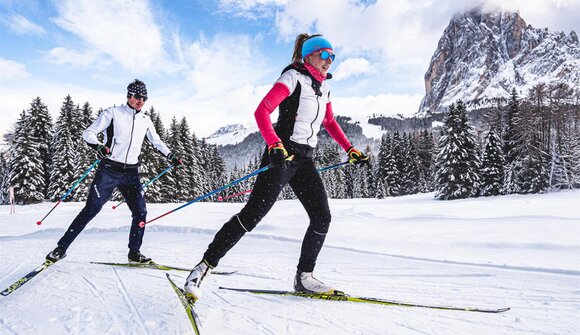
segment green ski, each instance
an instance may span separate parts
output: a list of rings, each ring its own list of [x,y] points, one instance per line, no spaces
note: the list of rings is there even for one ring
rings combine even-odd
[[[178,297],[184,308],[189,318],[193,328],[195,334],[199,335],[200,331],[201,323],[198,316],[195,311],[195,305],[193,299],[187,297],[185,291],[176,285],[173,281],[168,273],[166,273],[167,278]]]
[[[450,310],[487,313],[500,313],[510,310],[510,307],[495,309],[489,309],[466,307],[460,307],[444,306],[420,304],[373,298],[351,296],[338,291],[338,294],[323,294],[288,291],[268,290],[246,289],[237,288],[219,287],[222,289],[240,292],[246,292],[254,294],[276,295],[283,296],[295,296],[299,297],[333,301],[347,301],[361,303],[377,304],[390,306],[413,307],[446,310]]]
[[[144,268],[160,270],[168,271],[173,270],[190,272],[191,269],[173,266],[158,264],[154,262],[144,263],[120,263],[98,262],[91,262],[89,263],[96,264],[114,266],[126,267],[137,268]],[[231,275],[236,273],[238,271],[234,270],[235,271],[212,271],[212,274],[219,275]]]
[[[19,288],[41,272],[48,268],[50,266],[54,264],[55,263],[49,260],[45,260],[43,264],[42,264],[26,275],[1,292],[0,291],[0,295],[5,296],[9,295],[10,294]]]

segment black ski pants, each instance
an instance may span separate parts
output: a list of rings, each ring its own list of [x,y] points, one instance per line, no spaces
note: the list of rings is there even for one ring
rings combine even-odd
[[[63,237],[59,240],[58,245],[65,250],[71,245],[74,240],[82,231],[86,226],[101,210],[103,206],[109,199],[115,188],[119,189],[132,213],[132,222],[131,226],[128,246],[130,250],[139,251],[142,243],[144,232],[144,228],[139,227],[139,223],[146,220],[146,205],[143,195],[142,188],[137,167],[124,169],[103,161],[100,165],[91,186],[85,206],[73,221]]]
[[[242,237],[247,232],[252,231],[273,206],[285,185],[289,184],[308,214],[310,222],[303,240],[299,262],[297,267],[300,272],[312,272],[328,231],[331,219],[327,195],[323,183],[312,159],[313,148],[291,142],[286,147],[290,155],[295,156],[286,169],[282,169],[273,167],[258,175],[248,202],[240,212],[227,221],[217,233],[204,255],[204,259],[212,266],[217,266],[219,261]],[[266,151],[262,158],[261,166],[267,166],[270,162]]]

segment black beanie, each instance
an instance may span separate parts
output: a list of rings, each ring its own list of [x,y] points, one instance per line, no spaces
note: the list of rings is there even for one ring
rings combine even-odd
[[[134,81],[127,86],[128,93],[141,94],[139,95],[147,96],[147,89],[145,83],[137,79],[134,80]]]

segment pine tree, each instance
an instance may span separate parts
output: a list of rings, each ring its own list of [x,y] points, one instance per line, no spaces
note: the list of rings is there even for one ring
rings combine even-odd
[[[51,158],[52,155],[50,145],[52,141],[52,131],[53,125],[51,116],[46,105],[45,105],[38,96],[30,103],[30,107],[27,114],[30,123],[31,133],[31,141],[37,144],[40,157],[41,158],[44,172],[43,195],[46,199],[47,196],[51,165],[52,165]]]
[[[8,162],[5,156],[8,154],[4,151],[0,151],[0,204],[8,204],[10,199],[9,198],[9,182],[10,184],[9,166]]]
[[[94,119],[92,111],[92,108],[87,101],[79,111],[80,118],[79,121],[79,128],[83,130],[78,134],[77,149],[79,162],[78,163],[78,167],[83,167],[80,169],[86,169],[92,165],[96,159],[95,153],[82,138],[82,132],[86,129],[93,123]],[[86,201],[88,196],[90,185],[96,173],[96,169],[93,169],[90,173],[79,185],[76,194],[77,201]]]
[[[521,123],[524,122],[520,110],[519,99],[515,88],[512,90],[508,105],[506,118],[506,123],[504,131],[503,140],[506,167],[505,169],[504,194],[518,193],[518,187],[516,182],[518,166],[521,159],[523,143],[523,136]]]
[[[79,123],[75,111],[76,107],[73,103],[71,97],[67,96],[61,108],[61,111],[55,125],[53,141],[51,146],[53,151],[53,155],[52,159],[53,165],[50,176],[49,191],[49,199],[56,200],[63,196],[66,192],[82,174],[89,167],[78,167],[79,155],[77,147]],[[74,199],[74,194],[70,194],[68,201]]]
[[[371,149],[368,145],[365,149],[365,153],[369,156],[369,164],[362,169],[361,180],[361,186],[362,192],[361,196],[364,198],[371,198],[375,197],[376,191],[376,181],[375,183],[376,175],[376,167],[374,156],[371,151]]]
[[[478,174],[479,160],[477,156],[475,137],[467,120],[467,114],[464,104],[459,101],[451,105],[444,126],[443,133],[439,142],[439,152],[436,163],[436,173],[435,177],[436,189],[435,197],[444,200],[449,200],[465,198],[476,196],[479,192],[479,178]]]
[[[419,159],[418,163],[420,179],[420,185],[419,192],[430,192],[434,190],[434,170],[435,160],[437,153],[433,137],[433,133],[426,130],[424,130],[420,133],[417,148],[417,154]]]
[[[480,193],[480,168],[481,164],[480,157],[481,157],[479,145],[473,128],[468,119],[468,113],[465,104],[460,100],[456,103],[460,118],[460,127],[463,131],[462,135],[464,139],[465,152],[467,153],[468,172],[464,175],[471,183],[470,197],[477,197]]]
[[[185,194],[184,192],[188,186],[189,181],[183,173],[177,168],[167,173],[167,178],[164,186],[165,194],[168,195],[168,200],[172,202],[177,202],[186,200]],[[176,118],[174,116],[169,127],[167,143],[172,153],[178,157],[184,157],[185,150],[182,139],[180,137],[180,126]]]
[[[199,149],[200,155],[198,155],[198,161],[200,165],[201,169],[204,173],[202,176],[200,188],[202,194],[206,194],[215,189],[214,186],[218,183],[214,179],[216,174],[213,167],[211,155],[212,153],[210,145],[203,138],[199,143]]]
[[[345,182],[346,177],[341,169],[335,169],[322,172],[320,176],[322,180],[329,198],[342,199],[347,198],[347,192]],[[337,151],[338,146],[332,145],[328,145],[326,146],[318,146],[315,153],[315,163],[318,168],[336,164],[340,162],[340,156]]]
[[[502,144],[498,134],[497,133],[494,128],[491,128],[485,139],[485,146],[482,157],[481,176],[481,195],[486,196],[493,196],[502,194],[504,188],[503,184],[504,180],[504,168],[505,162],[501,146]]]
[[[188,150],[188,161],[187,163],[190,168],[190,179],[191,197],[196,198],[204,194],[203,192],[204,174],[205,172],[202,168],[199,157],[201,156],[199,141],[197,137],[193,131],[190,139],[191,146]]]
[[[169,166],[165,157],[157,151],[150,142],[146,140],[144,143],[141,156],[141,162],[140,173],[142,184],[146,184]],[[145,190],[144,194],[148,202],[156,203],[166,201],[166,200],[162,193],[162,185],[166,183],[167,175],[164,175],[154,182],[149,184]],[[165,130],[159,115],[153,107],[144,113],[151,119],[157,133],[162,139],[165,138]]]
[[[14,186],[16,203],[24,204],[28,204],[41,202],[44,198],[45,179],[44,162],[40,156],[39,145],[32,136],[33,130],[30,123],[30,119],[23,110],[15,126],[14,135],[10,147],[10,153],[12,158],[10,162],[10,186]]]
[[[393,144],[396,139],[388,135],[383,138],[381,146],[380,153],[381,156],[380,161],[381,168],[380,173],[380,177],[382,181],[384,196],[396,196],[400,195],[400,190],[401,182],[399,166],[397,162],[397,149]]]
[[[420,186],[420,174],[417,150],[410,135],[404,134],[402,140],[402,160],[404,164],[401,171],[401,183],[402,195],[409,195],[418,193]]]
[[[221,196],[228,199],[225,200],[225,202],[241,202],[241,198],[237,195],[246,190],[244,188],[243,182],[231,186],[222,192]],[[244,170],[238,169],[236,164],[230,173],[229,182],[230,183],[242,177],[245,175]]]

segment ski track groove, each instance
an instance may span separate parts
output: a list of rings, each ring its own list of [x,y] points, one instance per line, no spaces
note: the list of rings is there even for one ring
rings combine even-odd
[[[0,325],[8,331],[11,333],[9,334],[18,335],[18,333],[17,333],[9,326],[3,321],[5,320],[0,319]]]
[[[138,320],[139,325],[143,331],[143,333],[150,334],[147,328],[144,327],[144,321],[141,317],[134,303],[130,297],[127,291],[125,286],[122,281],[116,269],[113,269],[119,285],[118,286],[125,299],[127,303]]]
[[[0,281],[0,283],[8,282],[10,278],[22,268],[22,263],[21,263],[13,269],[13,270],[3,277]],[[5,288],[0,287],[0,290],[3,290],[12,284],[10,284],[7,283]]]
[[[122,326],[122,323],[118,318],[115,313],[108,312],[108,311],[113,310],[114,310],[110,304],[108,299],[105,298],[102,293],[98,291],[98,290],[92,282],[84,276],[80,275],[81,280],[85,282],[85,283],[89,288],[95,297],[98,297],[105,305],[109,307],[108,309],[107,309],[107,314],[110,315],[114,322],[116,327],[121,333],[122,334],[127,334],[124,330]]]

